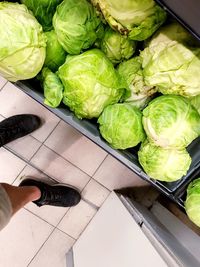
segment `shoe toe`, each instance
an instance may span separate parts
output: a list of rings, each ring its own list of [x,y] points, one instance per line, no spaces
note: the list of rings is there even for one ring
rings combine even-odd
[[[70,194],[70,202],[71,206],[75,206],[76,205],[80,202],[81,198],[81,196],[79,192],[73,189],[69,190],[71,191]]]

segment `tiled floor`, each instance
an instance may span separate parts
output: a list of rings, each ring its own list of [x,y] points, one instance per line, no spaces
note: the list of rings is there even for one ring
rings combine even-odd
[[[69,209],[50,207],[45,207],[37,208],[32,202],[16,214],[9,224],[0,234],[0,266],[5,267],[42,267],[46,266],[51,267],[66,267],[65,254],[79,237],[85,228],[113,189],[130,186],[139,186],[145,184],[142,180],[116,160],[110,156],[104,151],[68,125],[63,122],[53,114],[23,93],[13,85],[0,78],[0,120],[15,114],[26,113],[32,113],[37,114],[42,117],[45,122],[41,128],[32,134],[22,139],[16,141],[9,144],[8,148],[13,150],[23,158],[21,159],[14,155],[5,148],[0,148],[0,181],[18,185],[22,176],[26,175],[35,176],[41,179],[53,179],[76,186],[82,193],[83,199],[78,206]],[[23,159],[28,160],[32,166],[26,163]]]

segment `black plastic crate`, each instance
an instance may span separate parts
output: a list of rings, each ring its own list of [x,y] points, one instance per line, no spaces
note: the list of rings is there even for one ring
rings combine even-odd
[[[199,40],[200,40],[200,25],[199,21],[200,15],[200,1],[198,0],[154,0],[178,21],[189,31]]]
[[[187,174],[180,180],[176,182],[168,183],[164,182],[160,182],[152,179],[147,176],[142,169],[138,161],[137,153],[139,146],[135,148],[124,150],[116,150],[109,146],[107,142],[101,138],[96,120],[85,120],[87,119],[79,120],[66,106],[62,105],[59,108],[53,109],[43,104],[44,97],[42,91],[39,84],[32,80],[30,81],[17,82],[15,85],[31,97],[44,106],[59,117],[64,121],[73,127],[105,150],[142,178],[150,183],[160,191],[169,197],[173,200],[177,202],[176,197],[176,192],[181,187],[189,180],[191,176],[200,165],[200,139],[196,139],[188,148],[188,150],[192,158],[192,163],[190,169]]]
[[[176,201],[180,206],[184,208],[184,203],[186,199],[187,192],[187,188],[192,181],[198,178],[200,178],[200,168],[196,169],[192,174],[193,175],[188,176],[188,177],[182,185],[183,186],[180,186],[176,193]]]

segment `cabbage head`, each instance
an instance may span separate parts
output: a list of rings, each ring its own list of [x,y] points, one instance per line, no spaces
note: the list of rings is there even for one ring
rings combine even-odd
[[[200,46],[192,36],[182,26],[177,23],[173,23],[162,28],[152,37],[147,46],[141,53],[142,60],[142,64],[144,71],[145,83],[149,86],[156,86],[158,90],[163,94],[173,94],[191,97],[200,94],[200,77],[199,73],[200,65]]]
[[[123,62],[119,64],[118,69],[118,71],[121,77],[125,80],[127,84],[127,88],[129,88],[129,90],[124,96],[124,101],[143,109],[146,105],[151,99],[151,97],[156,91],[155,87],[147,86],[145,83],[143,74],[142,63],[141,58],[138,56]]]
[[[96,40],[99,36],[97,35],[101,32],[100,29],[104,26],[102,26],[100,18],[98,18],[94,8],[87,0],[64,0],[57,8],[56,12],[53,18],[53,24],[58,40],[65,50],[70,54],[80,54],[81,51],[87,49],[93,45]]]
[[[128,104],[122,103],[124,104],[118,104],[110,105],[106,107],[101,115],[98,120],[100,132],[103,137],[113,148],[118,149],[124,149],[136,146],[145,139],[145,134],[143,129],[142,120],[142,114],[140,110]]]
[[[187,147],[193,140],[199,136],[200,132],[200,116],[194,107],[190,104],[189,100],[181,96],[169,95],[158,97],[151,101],[147,107],[143,111],[143,125],[149,140],[153,142],[157,145],[162,147],[181,148]]]
[[[187,214],[191,221],[199,227],[200,227],[200,178],[198,178],[196,179],[190,183],[187,189],[187,195],[185,203],[185,209]]]
[[[123,35],[127,35],[130,39],[140,41],[144,40],[151,36],[162,24],[166,20],[166,15],[165,11],[152,0],[124,0],[120,1],[112,0],[91,0],[91,1],[98,11],[101,10],[105,19],[113,29],[119,31]]]
[[[56,10],[57,5],[63,1],[61,0],[21,0],[21,3],[26,5],[27,6],[29,10],[31,10],[38,21],[42,26],[44,30],[44,31],[48,31],[52,29],[52,19],[54,14]]]
[[[196,95],[198,96],[195,96],[191,98],[190,99],[191,104],[195,107],[199,114],[200,114],[200,95]]]
[[[54,72],[57,71],[58,67],[62,65],[65,61],[66,57],[66,53],[65,51],[60,44],[57,39],[57,37],[54,30],[50,31],[45,33],[47,39],[46,56],[44,65]]]
[[[180,150],[176,149],[165,149],[155,145],[152,143],[145,141],[141,146],[140,151],[139,149],[138,155],[139,161],[145,172],[152,178],[160,181],[171,182],[179,180],[182,176],[186,175],[191,163],[191,158],[185,148]]]
[[[97,49],[93,49],[85,52],[80,55],[72,56],[67,56],[66,62],[58,69],[58,74],[65,88],[63,101],[71,110],[75,112],[76,116],[80,118],[89,118],[98,117],[106,106],[113,104],[118,102],[124,92],[125,84],[121,80],[117,72],[114,68],[113,65],[104,54],[103,52]]]
[[[64,89],[62,84],[59,78],[56,74],[52,72],[47,68],[45,66],[42,71],[42,85],[44,92],[44,98],[45,96],[44,104],[45,104],[53,108],[55,108],[59,106],[62,100],[63,96],[63,91]]]
[[[111,61],[114,64],[120,63],[121,61],[125,59],[129,59],[134,53],[136,48],[136,42],[129,39],[125,36],[113,30],[109,27],[107,27],[105,31],[104,35],[101,41],[101,49]]]
[[[38,74],[42,68],[45,59],[46,51],[46,39],[44,33],[42,32],[42,28],[35,18],[28,10],[25,5],[20,4],[16,3],[0,2],[0,34],[1,38],[0,45],[0,75],[9,80],[14,82],[18,80],[23,80],[32,78]]]

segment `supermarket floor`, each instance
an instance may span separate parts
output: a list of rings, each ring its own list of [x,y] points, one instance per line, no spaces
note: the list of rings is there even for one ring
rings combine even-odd
[[[130,186],[140,186],[145,183],[133,173],[104,151],[36,102],[22,92],[10,83],[0,77],[0,120],[15,114],[26,113],[32,113],[37,114],[45,120],[45,124],[38,130],[32,134],[9,144],[8,147],[21,156],[21,159],[8,151],[6,147],[0,149],[0,181],[17,185],[23,175],[29,175],[42,178],[49,176],[59,181],[73,185],[79,188],[82,192],[83,199],[78,206],[68,209],[64,208],[46,207],[39,208],[31,203],[15,215],[11,222],[0,234],[0,266],[5,267],[41,267],[45,266],[52,267],[61,267],[66,266],[65,261],[65,256],[67,252],[80,236],[107,197],[113,189]],[[29,165],[22,159],[25,159],[31,163]],[[37,169],[32,167],[34,165]]]

